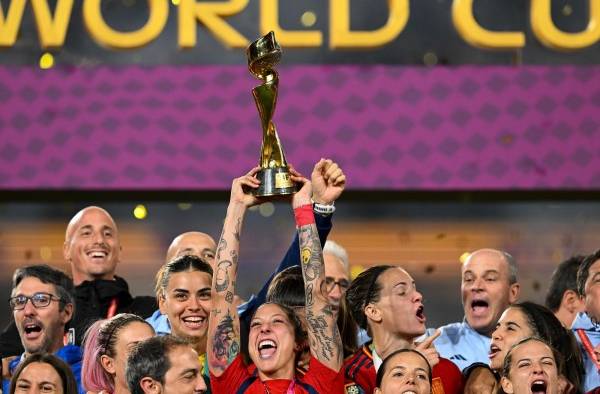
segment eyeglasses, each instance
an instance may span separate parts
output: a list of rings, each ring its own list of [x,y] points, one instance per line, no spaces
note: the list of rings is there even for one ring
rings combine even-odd
[[[340,286],[339,287],[341,292],[345,292],[349,287],[350,283],[349,281],[345,279],[341,279],[337,281],[332,277],[326,277],[325,280],[325,288],[328,294],[331,290],[332,292],[336,285]]]
[[[28,301],[31,300],[32,304],[35,308],[43,308],[49,306],[52,301],[54,300],[62,302],[62,299],[53,295],[48,293],[39,292],[29,296],[23,295],[19,295],[9,298],[9,304],[12,310],[20,310],[24,309]]]

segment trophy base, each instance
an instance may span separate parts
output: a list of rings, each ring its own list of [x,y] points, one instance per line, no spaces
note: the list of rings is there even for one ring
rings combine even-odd
[[[282,196],[294,194],[297,190],[296,184],[291,180],[289,170],[287,167],[278,167],[274,168],[262,168],[257,174],[257,179],[261,181],[259,188],[253,190],[253,194],[258,197]]]

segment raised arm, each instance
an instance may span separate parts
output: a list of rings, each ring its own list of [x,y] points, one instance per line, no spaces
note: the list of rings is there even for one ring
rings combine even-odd
[[[336,322],[336,317],[333,313],[326,294],[322,290],[325,278],[322,251],[314,219],[310,197],[311,183],[306,179],[295,175],[292,180],[304,183],[301,190],[293,196],[292,203],[299,235],[301,264],[305,287],[306,307],[306,317],[308,325],[308,335],[311,352],[319,361],[333,370],[339,371],[343,360],[343,351],[341,339]]]
[[[322,205],[331,206],[339,198],[343,191],[345,186],[345,176],[338,164],[329,159],[321,159],[315,165],[311,175],[312,191],[312,198],[314,202]],[[241,324],[249,324],[251,317],[259,306],[265,302],[268,289],[273,278],[276,274],[289,267],[300,264],[299,243],[297,232],[286,254],[281,262],[274,272],[265,283],[259,292],[247,302],[238,308],[241,319],[246,320]],[[332,227],[331,214],[319,214],[315,213],[315,219],[321,246],[323,247],[327,239],[329,233]]]
[[[257,203],[257,199],[248,191],[259,186],[259,182],[254,176],[259,168],[255,167],[247,174],[234,180],[232,184],[230,200],[222,232],[217,248],[215,269],[212,286],[212,309],[210,314],[207,353],[210,372],[216,376],[220,376],[233,361],[240,351],[240,331],[238,313],[233,301],[235,290],[238,265],[239,244],[241,229],[245,213],[247,208]]]

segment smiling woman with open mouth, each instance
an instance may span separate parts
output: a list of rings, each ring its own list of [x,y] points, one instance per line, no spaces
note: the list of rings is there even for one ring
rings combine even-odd
[[[245,366],[240,353],[240,329],[238,313],[233,301],[237,277],[240,234],[245,211],[260,201],[249,192],[260,184],[255,175],[259,168],[255,168],[247,174],[233,181],[230,201],[216,255],[216,270],[219,274],[214,275],[212,287],[212,306],[209,323],[207,352],[213,393],[259,393],[282,394],[321,393],[343,393],[343,374],[341,370],[343,354],[342,345],[334,314],[326,294],[320,291],[325,278],[322,252],[312,210],[311,196],[311,183],[291,169],[292,180],[303,187],[291,198],[299,234],[301,263],[305,289],[305,308],[308,340],[311,354],[308,371],[303,375],[296,374],[296,361],[306,340],[304,330],[293,310],[277,303],[266,303],[259,307],[251,320],[248,347],[253,366]]]

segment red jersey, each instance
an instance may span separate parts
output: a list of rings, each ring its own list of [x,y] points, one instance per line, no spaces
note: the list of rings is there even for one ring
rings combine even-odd
[[[338,373],[332,370],[324,365],[315,358],[311,356],[308,371],[302,376],[296,376],[295,381],[284,379],[268,380],[263,382],[259,378],[255,368],[249,368],[244,365],[240,354],[238,355],[219,378],[210,374],[211,387],[211,391],[215,393],[232,394],[263,394],[267,392],[271,394],[287,394],[289,388],[293,387],[294,394],[308,394],[343,393],[343,386],[344,380],[342,368]]]
[[[371,351],[368,344],[366,344],[354,354],[346,359],[343,368],[345,376],[345,381],[344,392],[348,394],[370,394],[374,392],[376,381],[376,372]],[[431,394],[459,394],[463,392],[463,377],[461,372],[456,365],[449,360],[441,357],[439,363],[432,368],[432,375]]]

